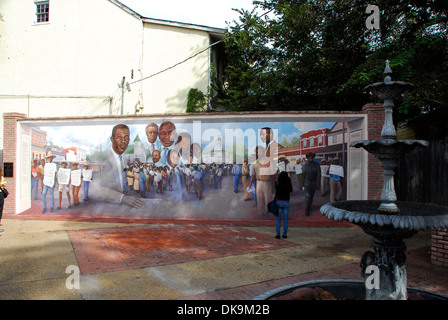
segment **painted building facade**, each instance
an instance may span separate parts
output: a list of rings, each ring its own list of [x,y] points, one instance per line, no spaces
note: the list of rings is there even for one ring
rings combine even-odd
[[[279,155],[284,155],[291,161],[296,161],[298,158],[305,159],[307,153],[312,152],[316,153],[321,149],[325,148],[328,144],[328,134],[330,130],[327,128],[322,128],[308,131],[300,135],[300,139],[297,145],[288,147],[280,146],[279,151]]]
[[[46,154],[47,135],[45,131],[44,131],[39,128],[33,128],[31,134],[31,144],[32,160],[40,160],[45,158]]]

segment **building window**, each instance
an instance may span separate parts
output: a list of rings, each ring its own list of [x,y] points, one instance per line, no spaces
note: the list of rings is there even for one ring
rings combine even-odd
[[[338,135],[333,135],[332,138],[332,142],[333,144],[337,144],[338,141],[337,136]]]
[[[323,144],[323,137],[324,136],[320,135],[318,137],[318,146],[322,146]]]
[[[310,147],[314,147],[314,137],[313,137],[311,138],[310,139]]]
[[[36,22],[39,23],[48,22],[49,20],[49,1],[38,1],[40,2],[35,2],[36,8]]]

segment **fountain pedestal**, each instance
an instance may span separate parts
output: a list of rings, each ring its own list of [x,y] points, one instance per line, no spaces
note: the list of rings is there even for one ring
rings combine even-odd
[[[366,280],[366,300],[407,300],[407,264],[405,250],[406,252],[406,246],[403,240],[416,234],[418,231],[405,231],[393,229],[385,231],[384,229],[370,226],[361,227],[365,232],[373,237],[372,246],[375,252],[369,251],[365,252],[361,259],[361,276]],[[374,266],[371,276],[366,271],[369,266]],[[373,278],[371,281],[369,277]]]
[[[407,266],[404,239],[411,237],[421,230],[429,228],[443,228],[448,226],[448,209],[444,207],[439,207],[429,204],[398,203],[394,185],[394,173],[401,155],[409,152],[418,146],[425,147],[429,145],[428,141],[416,140],[396,140],[396,132],[392,119],[392,114],[394,105],[393,100],[413,86],[409,83],[391,80],[392,71],[387,60],[384,72],[385,76],[384,81],[372,84],[366,87],[384,101],[385,117],[381,135],[383,139],[379,140],[366,140],[353,142],[350,147],[362,148],[379,159],[383,170],[384,181],[381,196],[381,201],[368,200],[364,201],[343,201],[326,204],[319,210],[330,219],[339,221],[347,220],[360,226],[365,232],[373,237],[372,246],[374,251],[366,251],[361,260],[361,274],[366,280],[366,300],[407,300],[407,277],[406,270]],[[370,271],[376,272],[374,279],[375,285],[368,282],[371,276]]]

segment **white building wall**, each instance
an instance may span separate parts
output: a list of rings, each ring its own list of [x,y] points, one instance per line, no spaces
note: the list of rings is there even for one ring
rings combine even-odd
[[[66,108],[50,108],[61,103],[60,99],[52,98],[68,96],[75,97],[112,96],[122,77],[130,74],[131,69],[138,69],[141,55],[141,21],[126,13],[114,4],[104,0],[50,0],[50,22],[37,24],[33,22],[35,5],[33,0],[1,0],[0,11],[3,17],[1,32],[2,36],[0,62],[3,74],[0,78],[1,94],[41,96],[46,97],[51,96],[51,99],[31,99],[29,110],[21,110],[33,117],[49,113],[49,108],[53,116],[66,115],[78,115],[82,113],[98,113],[94,109],[98,102],[86,102],[81,99],[70,99],[76,102],[63,101]],[[70,109],[70,105],[79,107],[83,110]],[[23,103],[28,107],[28,99]],[[52,104],[47,100],[55,100]]]
[[[172,113],[185,112],[186,108],[188,91],[192,88],[197,88],[206,94],[209,81],[209,53],[207,49],[206,51],[154,77],[144,80],[141,85],[144,94],[143,98],[144,102],[144,113]],[[198,30],[161,25],[150,23],[145,23],[143,69],[144,77],[148,77],[161,71],[167,69],[205,49],[209,46],[209,37],[207,32]],[[138,87],[139,83],[134,86]]]
[[[124,91],[123,115],[133,115],[139,98],[143,98],[144,114],[185,112],[188,92],[191,88],[197,88],[206,93],[209,80],[209,50],[168,71],[146,80],[138,81],[180,62],[208,46],[210,40],[206,28],[190,28],[176,24],[149,22],[111,0],[50,0],[50,22],[35,24],[35,0],[0,0],[0,92],[0,115],[6,112],[17,112],[26,114],[29,118],[110,115],[121,115],[122,91],[119,86],[124,76],[132,91]],[[3,119],[0,119],[0,132],[3,132]],[[0,134],[0,149],[3,145],[3,138]]]

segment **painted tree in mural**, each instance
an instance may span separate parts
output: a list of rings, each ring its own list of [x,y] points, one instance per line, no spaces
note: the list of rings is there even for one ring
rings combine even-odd
[[[225,97],[219,101],[230,110],[239,111],[266,110],[359,110],[362,105],[375,99],[362,89],[372,82],[382,81],[385,59],[390,60],[395,80],[411,81],[416,87],[404,96],[397,114],[402,119],[409,119],[434,110],[446,110],[448,103],[448,7],[444,0],[418,0],[404,1],[380,0],[368,2],[379,9],[379,28],[368,29],[365,22],[369,17],[366,1],[282,0],[253,1],[257,8],[270,13],[260,18],[260,11],[240,11],[240,21],[232,23],[225,41],[228,58],[226,73]]]

